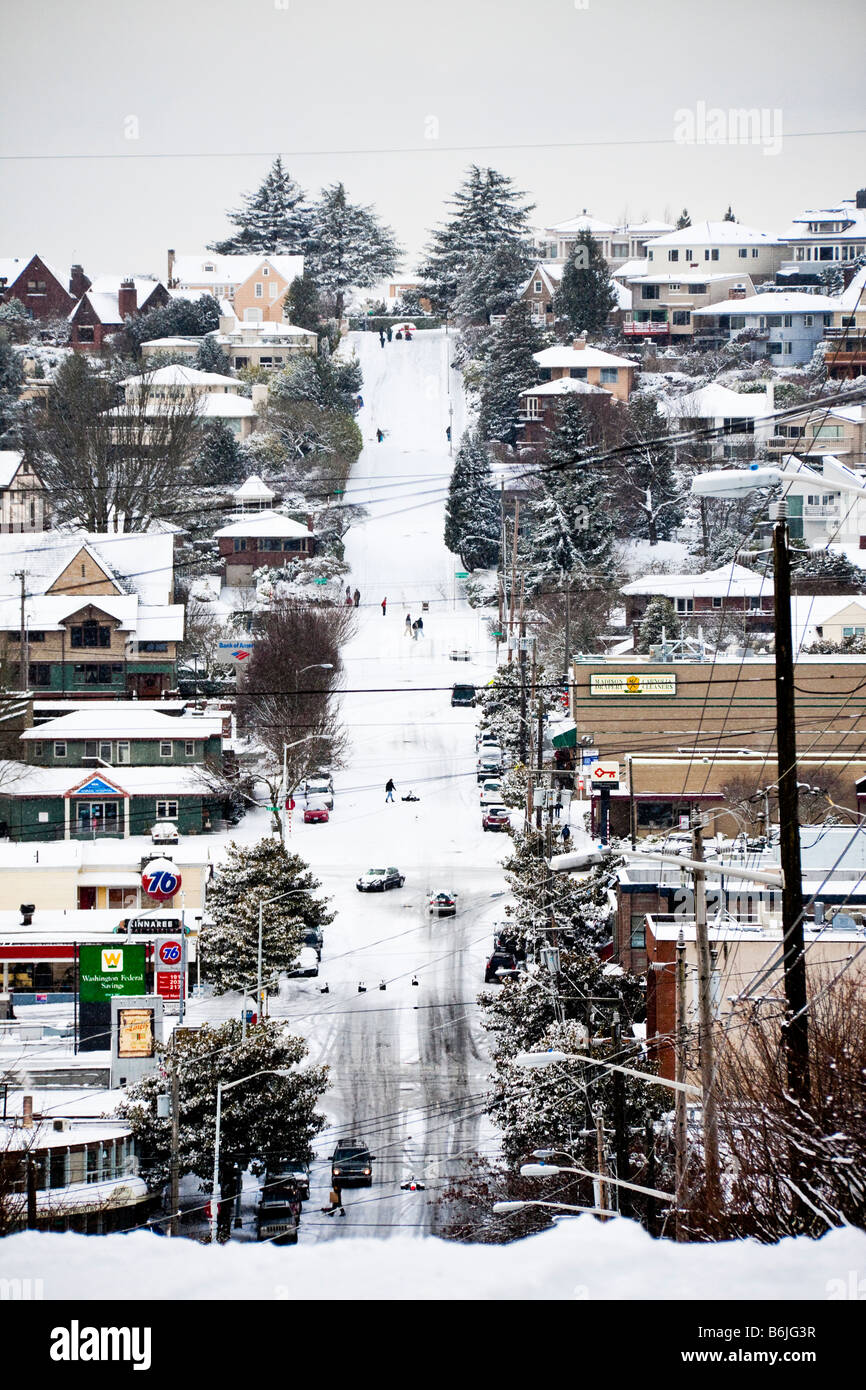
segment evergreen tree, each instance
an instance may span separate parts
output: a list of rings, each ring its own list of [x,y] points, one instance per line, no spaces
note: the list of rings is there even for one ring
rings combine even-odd
[[[534,206],[523,203],[525,195],[514,188],[512,180],[494,169],[472,165],[449,204],[454,210],[450,218],[433,232],[420,273],[424,293],[437,312],[453,312],[459,297],[462,311],[472,321],[489,321],[491,304],[504,305],[531,270],[533,255],[529,218]]]
[[[305,270],[304,275],[294,279],[287,293],[284,304],[284,316],[287,321],[296,326],[315,332],[319,331],[321,316],[318,289],[311,275]]]
[[[325,1118],[315,1107],[327,1088],[327,1067],[299,1065],[309,1053],[304,1040],[287,1032],[284,1021],[262,1021],[248,1028],[244,1039],[241,1021],[233,1019],[218,1025],[206,1024],[184,1036],[175,1049],[179,1105],[178,1156],[181,1176],[195,1174],[206,1192],[212,1188],[217,1086],[245,1079],[245,1084],[224,1090],[221,1109],[220,1222],[222,1236],[227,1238],[238,1171],[249,1167],[259,1175],[270,1160],[281,1159],[303,1164],[312,1161],[312,1141],[325,1125]],[[168,1096],[172,1082],[169,1066],[162,1066],[127,1088],[116,1112],[131,1124],[140,1157],[141,1173],[151,1190],[158,1190],[170,1177],[171,1119],[160,1117],[158,1099]]]
[[[179,336],[201,337],[219,328],[219,301],[208,293],[195,300],[183,299],[173,299],[168,305],[152,310],[138,318],[128,317],[124,324],[124,335],[130,351],[135,355],[139,356],[141,343],[156,338]]]
[[[544,464],[539,473],[540,495],[531,501],[532,524],[522,541],[526,581],[530,592],[580,581],[587,590],[606,586],[612,577],[613,518],[609,504],[607,477],[586,457],[590,451],[590,431],[583,405],[578,395],[564,397],[555,430],[551,433],[545,451]]]
[[[201,427],[201,442],[196,459],[191,468],[192,481],[199,486],[234,485],[243,480],[243,458],[237,437],[225,421],[219,419],[203,420]]]
[[[651,545],[670,538],[681,522],[684,512],[683,488],[675,470],[675,453],[668,439],[668,424],[651,395],[634,393],[627,404],[624,440],[629,449],[620,455],[618,495],[624,524],[628,533],[635,537],[648,539]]]
[[[852,562],[843,551],[821,548],[812,549],[796,547],[792,549],[791,570],[799,579],[816,579],[832,581],[849,586],[858,592],[866,592],[866,570]]]
[[[599,244],[585,228],[580,233],[573,249],[573,253],[565,266],[560,284],[554,296],[554,311],[557,318],[564,320],[572,333],[598,334],[603,330],[610,314],[617,304],[616,294]],[[586,258],[588,263],[584,268],[580,263]]]
[[[342,318],[346,291],[351,287],[368,288],[394,272],[401,250],[390,227],[383,224],[371,208],[349,203],[344,185],[340,182],[323,190],[319,200],[312,206],[308,250],[309,271],[320,290],[336,295],[335,318]]]
[[[651,598],[641,620],[636,650],[643,653],[648,653],[651,646],[661,643],[664,635],[665,640],[672,641],[679,639],[681,632],[681,626],[672,602],[669,598],[659,595]]]
[[[445,543],[449,550],[460,556],[467,569],[488,568],[498,563],[500,543],[500,507],[491,479],[488,456],[478,429],[464,433],[456,456],[446,504]]]
[[[520,392],[536,383],[538,376],[538,367],[533,355],[542,347],[542,334],[532,319],[526,304],[520,301],[511,306],[493,333],[482,371],[478,427],[483,439],[503,441],[513,448],[516,444],[521,408]]]
[[[24,379],[21,357],[5,338],[0,337],[0,438],[6,435],[15,422],[18,412],[18,394]]]
[[[733,213],[730,203],[723,217],[723,221],[735,223],[737,219]]]
[[[199,370],[227,376],[231,375],[231,369],[229,359],[223,351],[213,336],[209,335],[203,338],[197,352],[194,365]]]
[[[269,993],[275,989],[279,973],[288,969],[297,956],[306,929],[327,926],[335,916],[313,892],[321,886],[301,857],[288,853],[277,839],[265,838],[251,845],[230,844],[208,894],[209,919],[202,928],[201,945],[204,976],[211,982],[217,995],[231,990],[254,991],[257,977],[257,956],[259,905],[263,905],[262,957],[263,980]],[[281,902],[273,900],[291,891]]]
[[[684,229],[691,226],[691,219],[688,210],[684,207],[677,221],[676,226],[676,230]]]
[[[309,211],[304,202],[304,192],[284,167],[278,155],[259,188],[246,196],[242,207],[227,214],[228,220],[236,229],[233,235],[207,248],[219,254],[270,253],[302,254],[305,250],[309,229]]]

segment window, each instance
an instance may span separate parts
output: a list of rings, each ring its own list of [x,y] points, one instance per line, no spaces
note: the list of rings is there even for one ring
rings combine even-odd
[[[695,295],[705,295],[707,292],[707,288],[706,284],[700,283],[696,283],[692,285],[692,293]]]
[[[305,549],[306,543],[298,539],[288,539],[283,542],[283,551],[300,551]]]
[[[67,743],[64,741],[54,741],[54,756],[57,758],[65,758],[67,755]]]
[[[262,268],[262,273],[263,277],[269,276],[269,267],[266,266]]]
[[[79,343],[94,343],[94,328],[91,326],[79,325],[77,328],[77,335]]]
[[[95,758],[97,755],[97,740],[85,740],[84,753],[85,758]]]
[[[694,612],[694,598],[676,598],[676,609],[678,613],[686,614]]]
[[[617,384],[618,378],[618,368],[606,368],[602,367],[600,373],[600,382],[603,384]]]
[[[46,663],[31,663],[29,669],[30,684],[34,687],[49,687],[51,683],[50,675],[51,669],[50,665]]]
[[[672,249],[668,251],[668,258],[669,262],[677,262],[679,259],[679,251],[676,249]]]
[[[706,260],[719,261],[719,251],[716,247],[711,249],[705,249],[704,256],[705,262]]]
[[[277,283],[272,281],[269,286],[269,295],[270,299],[274,300],[277,298],[279,291],[279,287]]]
[[[670,282],[669,286],[669,290],[673,292],[679,292],[681,288],[680,282]]]
[[[588,372],[586,368],[573,368],[575,367],[569,369],[569,377],[572,379],[587,380]]]
[[[712,599],[712,607],[715,609],[721,609],[723,605],[723,600],[722,596],[715,595]]]
[[[866,635],[866,627],[862,626],[843,626],[842,632],[843,638],[861,637]]]
[[[782,351],[783,355],[792,355],[793,347],[792,343],[790,341],[786,341],[782,343]]]
[[[255,298],[263,298],[263,286],[260,282],[256,282],[255,287]]]
[[[34,756],[41,757],[44,755],[44,744],[41,740],[34,743]]]
[[[686,249],[684,252],[684,260],[690,262],[694,260],[693,251],[690,249]]]
[[[672,310],[672,324],[675,326],[685,326],[689,325],[691,316],[689,310]]]
[[[75,683],[88,685],[101,684],[111,685],[114,675],[122,673],[123,668],[121,663],[102,664],[96,663],[79,663],[74,665],[73,670]]]
[[[173,744],[171,740],[161,740],[159,750],[161,758],[171,758],[172,754]]]
[[[759,248],[752,248],[751,254],[752,258],[758,258],[759,254]]]
[[[130,760],[130,744],[128,740],[119,740],[117,744],[117,760],[118,764],[129,764]]]
[[[111,628],[107,625],[101,625],[94,620],[89,620],[79,625],[73,625],[70,630],[70,644],[72,648],[109,648],[111,643]]]
[[[782,326],[786,328],[791,328],[793,320],[791,314],[784,314],[782,321]]]
[[[738,251],[739,258],[744,259],[748,257],[748,252],[747,248],[740,248]]]
[[[746,324],[746,320],[744,315],[730,315],[729,320],[729,326],[731,330],[740,330],[745,328]]]
[[[156,816],[157,820],[168,819],[177,819],[178,815],[178,800],[157,800],[156,805]]]
[[[168,643],[164,641],[151,641],[149,640],[138,643],[138,652],[148,652],[152,653],[159,652],[168,652]]]
[[[233,544],[234,552],[237,553],[246,551],[247,547],[247,542],[246,538],[235,537]]]
[[[660,296],[660,287],[657,285],[642,285],[642,298],[649,300],[657,300]]]
[[[645,949],[646,945],[646,914],[631,914],[630,923],[630,940],[629,944],[632,949]]]
[[[752,610],[760,610],[762,601],[760,595],[758,595],[749,597],[749,608]]]
[[[195,755],[195,740],[185,740],[184,749],[185,756],[190,757]]]
[[[542,281],[537,279],[534,283],[533,291],[536,295],[540,295],[543,291]]]

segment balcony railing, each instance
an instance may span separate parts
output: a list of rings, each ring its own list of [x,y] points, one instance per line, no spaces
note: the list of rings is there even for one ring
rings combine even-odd
[[[625,336],[649,336],[653,334],[667,334],[670,328],[666,320],[659,322],[638,322],[626,323],[621,327]]]
[[[804,517],[813,519],[828,518],[834,519],[839,517],[840,513],[840,509],[838,505],[825,505],[804,503],[803,512]]]

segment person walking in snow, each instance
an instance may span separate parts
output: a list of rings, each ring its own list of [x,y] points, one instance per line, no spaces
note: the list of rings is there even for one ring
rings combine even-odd
[[[345,602],[345,606],[353,606],[353,601],[351,593],[347,591]]]
[[[377,442],[381,443],[384,438],[384,433],[381,428],[377,428],[376,433]]]
[[[381,327],[379,331],[380,344],[383,349],[385,345],[385,332]]]
[[[361,596],[360,591],[357,587],[354,591],[353,599],[354,607],[358,608],[360,601]]]
[[[387,597],[384,597],[381,604],[382,612],[383,616],[387,615],[386,614]]]
[[[346,597],[347,601],[351,601],[351,589],[350,585],[346,585]]]
[[[417,623],[417,632],[419,637],[423,637],[423,618],[419,616]]]
[[[451,427],[450,425],[446,427],[446,438],[449,443],[451,442],[452,434]]]
[[[404,632],[404,636],[409,636],[412,631],[412,623],[411,616],[408,612],[405,619]]]
[[[392,328],[389,326],[387,330],[387,338],[388,342],[392,342]]]
[[[568,822],[562,826],[560,834],[562,839],[563,847],[567,850],[571,835],[571,831]]]
[[[412,624],[412,637],[414,641],[418,640],[419,621],[415,620]]]
[[[389,778],[385,786],[386,797],[385,798],[386,802],[393,802],[394,798],[395,784],[393,779]]]
[[[333,1216],[335,1211],[339,1210],[340,1214],[344,1216],[345,1212],[342,1204],[341,1195],[341,1190],[335,1182],[329,1194],[329,1201],[330,1205],[321,1209],[323,1213]]]

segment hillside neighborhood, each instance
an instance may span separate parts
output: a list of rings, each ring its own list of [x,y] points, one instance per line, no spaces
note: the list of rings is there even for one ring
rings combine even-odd
[[[167,198],[159,211],[162,245],[147,265],[118,218],[109,262],[71,205],[68,240],[50,227],[0,251],[0,1256],[10,1284],[43,1279],[45,1241],[63,1234],[49,1298],[70,1298],[92,1264],[92,1298],[144,1298],[148,1279],[168,1298],[270,1298],[271,1275],[297,1299],[401,1298],[399,1271],[417,1265],[420,1298],[565,1298],[557,1278],[597,1299],[824,1299],[839,1270],[861,1268],[866,1224],[866,742],[866,187],[829,187],[821,169],[771,187],[772,226],[739,221],[722,180],[714,202],[676,209],[691,183],[593,206],[564,161],[555,209],[510,174],[507,155],[468,152],[450,198],[429,210],[423,248],[365,199],[363,167],[279,155],[238,160],[234,185],[209,185],[210,241],[189,244]],[[728,1254],[733,1293],[709,1290],[704,1255]]]

